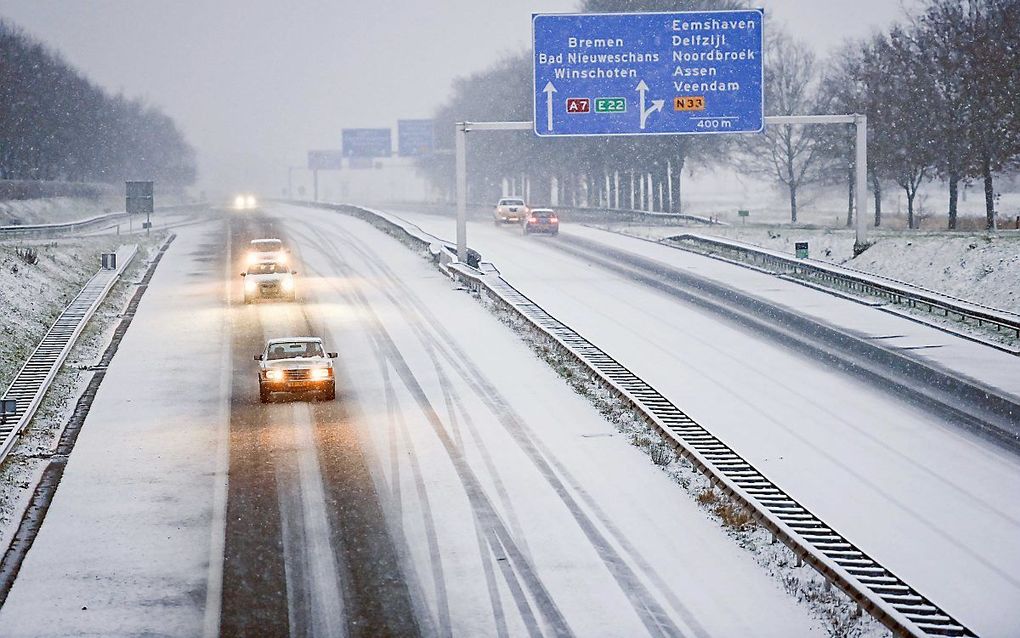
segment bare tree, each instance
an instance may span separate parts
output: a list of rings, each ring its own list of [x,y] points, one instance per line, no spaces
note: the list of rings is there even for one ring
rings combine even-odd
[[[787,189],[790,205],[791,223],[797,223],[798,193],[806,185],[820,181],[827,158],[819,126],[780,125],[768,127],[761,136],[744,138],[737,164],[743,171],[773,177]],[[770,115],[801,115],[813,113],[817,102],[815,91],[818,81],[815,56],[811,50],[780,31],[771,37],[766,47],[764,88],[766,113]]]

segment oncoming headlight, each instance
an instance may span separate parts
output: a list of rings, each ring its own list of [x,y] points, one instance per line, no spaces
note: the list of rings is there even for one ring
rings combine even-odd
[[[234,204],[234,208],[242,211],[245,207],[246,200],[243,195],[239,195],[235,197]]]
[[[245,290],[248,292],[254,292],[257,288],[257,282],[253,279],[247,278],[244,283]]]
[[[288,275],[282,279],[281,287],[284,292],[290,292],[294,290],[294,280],[292,276]]]
[[[329,378],[329,369],[324,367],[320,368],[313,368],[311,371],[311,379],[316,380],[325,380]]]
[[[250,209],[256,208],[257,203],[256,198],[252,195],[247,195],[244,199],[245,206]]]
[[[266,374],[267,379],[271,381],[279,381],[283,380],[284,375],[283,370],[279,369],[269,369]]]

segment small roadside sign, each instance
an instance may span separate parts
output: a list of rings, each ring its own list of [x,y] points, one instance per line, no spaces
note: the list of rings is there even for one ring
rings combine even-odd
[[[795,242],[795,254],[798,259],[804,259],[809,257],[809,246],[808,242]]]
[[[764,126],[763,105],[763,9],[648,13],[536,14],[532,15],[534,130],[538,136],[561,136],[761,132]],[[589,111],[576,108],[578,99],[588,99],[595,107]],[[590,112],[592,117],[569,117],[576,114]]]
[[[144,213],[148,214],[153,212],[153,181],[125,181],[126,189],[126,212],[131,213]]]
[[[14,399],[2,399],[0,402],[0,422],[6,423],[6,418],[16,416],[17,410],[17,401]]]

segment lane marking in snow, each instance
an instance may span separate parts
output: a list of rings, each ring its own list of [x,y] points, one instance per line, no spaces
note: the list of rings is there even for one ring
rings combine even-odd
[[[232,263],[231,242],[227,241],[227,247],[224,282],[221,336],[220,342],[223,346],[220,363],[221,369],[220,388],[221,404],[217,415],[218,425],[214,434],[216,438],[215,472],[213,480],[213,492],[208,570],[203,628],[203,638],[217,638],[220,633],[225,542],[229,463],[230,398],[232,394],[232,350],[230,306],[230,294]]]

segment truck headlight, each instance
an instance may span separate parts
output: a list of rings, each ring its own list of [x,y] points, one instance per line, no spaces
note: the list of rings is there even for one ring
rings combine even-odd
[[[256,198],[252,195],[247,195],[244,200],[245,206],[250,209],[254,209],[257,204]]]
[[[311,379],[316,381],[325,380],[329,378],[329,369],[324,367],[322,368],[313,368],[310,373]]]
[[[284,292],[291,292],[294,290],[295,284],[294,280],[292,276],[287,276],[282,279],[281,283],[281,287]]]
[[[279,369],[271,369],[267,371],[266,376],[267,380],[272,381],[283,381],[283,371]]]
[[[254,292],[257,288],[257,282],[253,279],[247,278],[244,283],[244,287],[246,292]]]
[[[241,195],[235,196],[234,204],[234,208],[238,210],[243,210],[245,207],[245,197]]]

